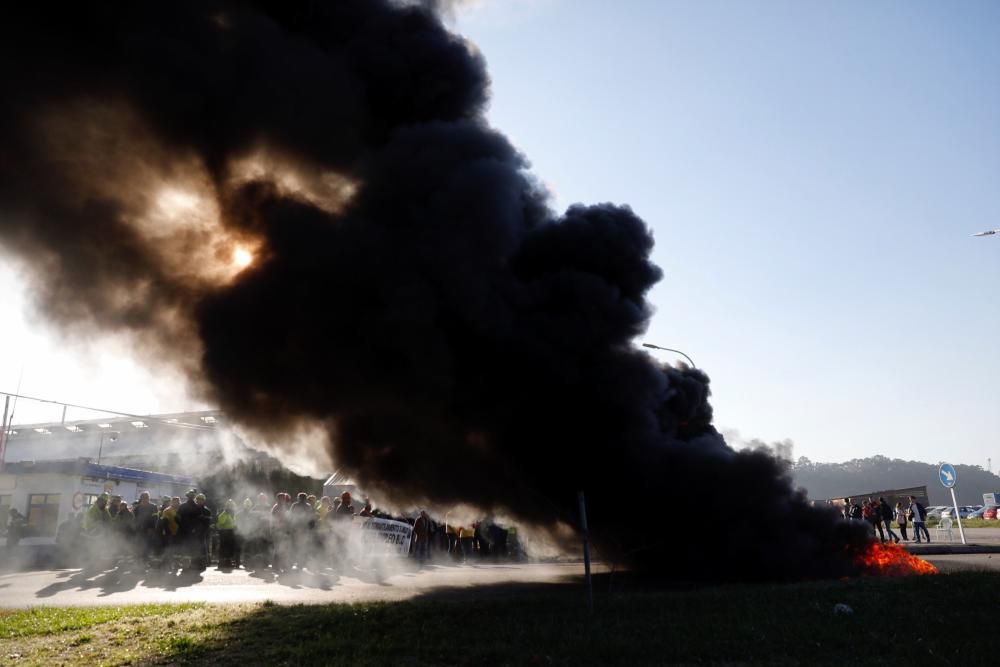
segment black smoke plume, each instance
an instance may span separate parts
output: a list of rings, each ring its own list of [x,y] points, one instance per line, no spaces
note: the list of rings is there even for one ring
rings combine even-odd
[[[742,579],[840,575],[853,570],[851,554],[866,538],[794,492],[781,466],[762,454],[732,452],[712,426],[708,378],[701,370],[663,367],[633,345],[652,313],[644,295],[662,274],[649,258],[654,243],[648,227],[627,207],[604,204],[552,212],[525,159],[483,119],[489,84],[483,59],[473,47],[444,28],[432,2],[405,4],[383,0],[152,3],[121,0],[89,3],[21,3],[0,23],[0,230],[3,250],[30,271],[37,303],[52,320],[72,331],[128,330],[156,361],[179,365],[206,398],[218,402],[231,417],[274,438],[307,424],[324,428],[334,459],[390,499],[444,506],[460,502],[505,511],[536,525],[576,524],[576,491],[586,491],[595,541],[603,556],[687,578]],[[254,261],[243,268],[232,260],[237,247]],[[705,525],[694,532],[675,528],[686,518]]]

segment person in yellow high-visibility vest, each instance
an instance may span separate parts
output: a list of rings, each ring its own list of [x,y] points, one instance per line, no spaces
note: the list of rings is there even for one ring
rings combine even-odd
[[[103,537],[104,532],[110,524],[111,518],[107,508],[109,498],[107,494],[101,494],[88,509],[84,516],[82,528],[85,533],[92,537]]]
[[[163,564],[168,571],[172,571],[178,554],[178,547],[177,542],[179,530],[178,508],[180,507],[180,497],[163,496],[161,503],[161,507],[155,528],[156,534],[160,541],[158,553],[163,559]]]
[[[216,526],[219,536],[219,569],[233,567],[235,559],[236,508],[234,500],[230,499],[226,503],[224,508],[219,514],[216,521]]]
[[[112,518],[108,510],[108,504],[109,498],[108,494],[101,494],[87,510],[84,514],[81,527],[81,534],[83,538],[84,550],[83,556],[89,566],[98,562],[102,558],[106,557],[109,552],[113,553],[114,549],[110,544],[110,530]]]
[[[461,559],[466,560],[472,556],[474,552],[474,546],[475,530],[474,526],[459,526],[458,531],[459,544],[461,551]]]

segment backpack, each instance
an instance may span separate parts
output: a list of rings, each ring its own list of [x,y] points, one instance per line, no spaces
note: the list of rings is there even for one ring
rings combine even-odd
[[[920,521],[926,521],[926,510],[923,505],[919,503],[916,503],[919,515]]]

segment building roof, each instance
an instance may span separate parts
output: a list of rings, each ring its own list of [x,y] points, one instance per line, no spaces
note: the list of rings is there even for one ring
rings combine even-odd
[[[120,467],[94,464],[85,459],[74,460],[30,461],[6,464],[1,474],[64,474],[102,479],[111,479],[124,481],[168,483],[183,486],[193,486],[195,482],[192,478],[178,475]]]
[[[165,461],[171,453],[183,453],[187,451],[213,451],[223,446],[223,442],[246,444],[228,428],[228,421],[220,411],[193,412],[152,415],[140,418],[121,416],[88,420],[18,425],[11,427],[5,446],[5,458],[7,462],[53,460],[70,460],[82,457],[94,459],[117,459],[117,464],[134,457],[151,458]],[[158,463],[133,462],[125,464],[144,468],[165,469]]]
[[[11,440],[28,437],[33,438],[54,434],[76,434],[90,432],[111,432],[130,431],[151,428],[162,428],[188,430],[212,430],[224,417],[220,410],[171,413],[143,416],[145,417],[116,415],[92,419],[12,425],[8,434]]]
[[[356,486],[356,485],[352,478],[345,472],[340,470],[334,472],[324,484],[324,487],[329,486]]]

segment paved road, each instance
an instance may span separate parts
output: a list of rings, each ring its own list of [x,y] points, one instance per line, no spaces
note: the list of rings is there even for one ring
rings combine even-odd
[[[276,577],[268,571],[258,574],[240,570],[224,572],[211,568],[201,573],[168,574],[117,569],[108,571],[50,570],[0,574],[0,608],[21,608],[35,606],[73,606],[114,605],[154,602],[193,602],[226,603],[273,601],[282,604],[381,601],[399,601],[427,594],[466,590],[479,586],[484,594],[490,586],[503,585],[562,583],[581,578],[581,563],[515,563],[459,565],[430,565],[416,569],[409,561],[389,561],[382,569],[352,569],[339,573],[292,572]],[[962,570],[1000,570],[1000,553],[994,554],[933,555],[925,558],[947,573]],[[594,571],[605,571],[598,563]]]
[[[1000,528],[964,528],[967,543],[972,544],[991,545],[995,546],[1000,545]],[[948,536],[942,532],[938,531],[936,527],[931,527],[929,533],[933,543],[944,542],[949,542]],[[957,544],[961,543],[959,530],[957,524],[953,524],[951,531],[950,542]],[[908,532],[909,536],[912,537],[912,528]],[[899,531],[894,527],[897,533]]]
[[[503,584],[533,584],[565,582],[582,574],[582,563],[519,563],[460,565],[429,565],[417,570],[404,561],[387,564],[381,571],[352,569],[339,574],[330,572],[317,574],[293,571],[277,578],[268,571],[257,575],[241,570],[222,572],[212,567],[201,573],[171,574],[122,571],[117,569],[108,571],[52,570],[1,574],[0,579],[0,607],[120,605],[121,604],[194,601],[216,603],[273,601],[281,604],[377,601],[398,601],[433,592]]]
[[[926,556],[925,559],[938,567],[940,571],[945,573],[968,570],[1000,570],[1000,553],[986,554],[940,555]]]

